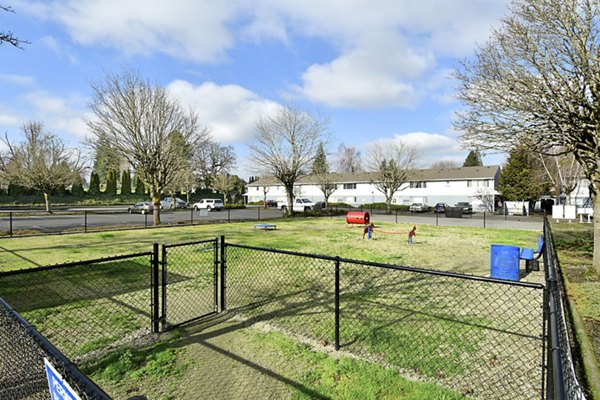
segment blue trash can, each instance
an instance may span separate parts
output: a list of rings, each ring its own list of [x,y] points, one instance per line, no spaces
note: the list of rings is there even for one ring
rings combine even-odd
[[[491,244],[491,257],[490,276],[493,278],[518,281],[519,279],[519,253],[520,249],[518,246]]]

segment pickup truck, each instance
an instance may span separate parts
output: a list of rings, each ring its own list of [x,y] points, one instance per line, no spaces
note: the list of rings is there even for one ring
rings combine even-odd
[[[293,212],[302,212],[307,211],[314,210],[317,205],[307,198],[295,198],[293,205]],[[288,206],[287,201],[277,202],[277,207],[283,211],[286,211]]]

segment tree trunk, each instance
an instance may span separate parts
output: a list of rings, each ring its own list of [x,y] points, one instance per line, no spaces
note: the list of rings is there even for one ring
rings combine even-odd
[[[386,214],[391,214],[391,202],[393,198],[393,191],[389,196],[386,192],[386,200],[385,198],[386,206]]]
[[[45,192],[44,193],[44,197],[46,210],[48,213],[52,213],[51,206],[50,198],[50,194]]]
[[[288,208],[287,212],[289,216],[290,215],[293,213],[293,206],[294,198],[293,189],[293,185],[290,187],[286,187],[287,197]]]
[[[160,220],[160,195],[155,189],[151,187],[150,191],[150,195],[152,200],[153,206],[153,225],[156,226],[160,225],[161,221]]]
[[[593,224],[593,244],[594,242],[593,251],[593,265],[596,272],[596,275],[600,277],[600,193],[593,196],[594,213]]]

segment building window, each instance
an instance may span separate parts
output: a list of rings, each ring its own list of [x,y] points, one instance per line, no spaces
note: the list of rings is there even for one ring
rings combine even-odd
[[[345,183],[347,184],[343,184],[343,189],[356,189],[356,183]]]
[[[467,180],[467,187],[473,187],[473,183],[472,180]]]
[[[426,188],[426,182],[410,182],[410,188]]]
[[[485,180],[482,182],[482,186],[485,187],[489,187],[489,180]]]

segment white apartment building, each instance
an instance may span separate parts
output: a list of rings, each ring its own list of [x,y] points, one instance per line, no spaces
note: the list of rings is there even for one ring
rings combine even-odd
[[[409,205],[415,202],[423,203],[429,206],[433,206],[438,203],[446,203],[452,206],[458,202],[468,202],[472,204],[474,209],[483,209],[484,202],[494,202],[494,196],[499,194],[496,189],[500,175],[500,166],[479,166],[475,167],[449,168],[445,169],[418,169],[410,171],[408,182],[401,186],[394,194],[392,204]],[[373,184],[376,174],[368,172],[362,173],[337,173],[331,174],[333,183],[338,187],[329,198],[330,202],[346,203],[355,206],[365,204],[386,201],[383,193],[379,192]],[[285,201],[286,195],[284,187],[273,178],[265,177],[247,185],[247,191],[244,195],[248,202],[259,202],[264,200]],[[325,200],[323,194],[313,176],[305,176],[297,182],[294,191],[296,197],[308,198],[316,202]]]

